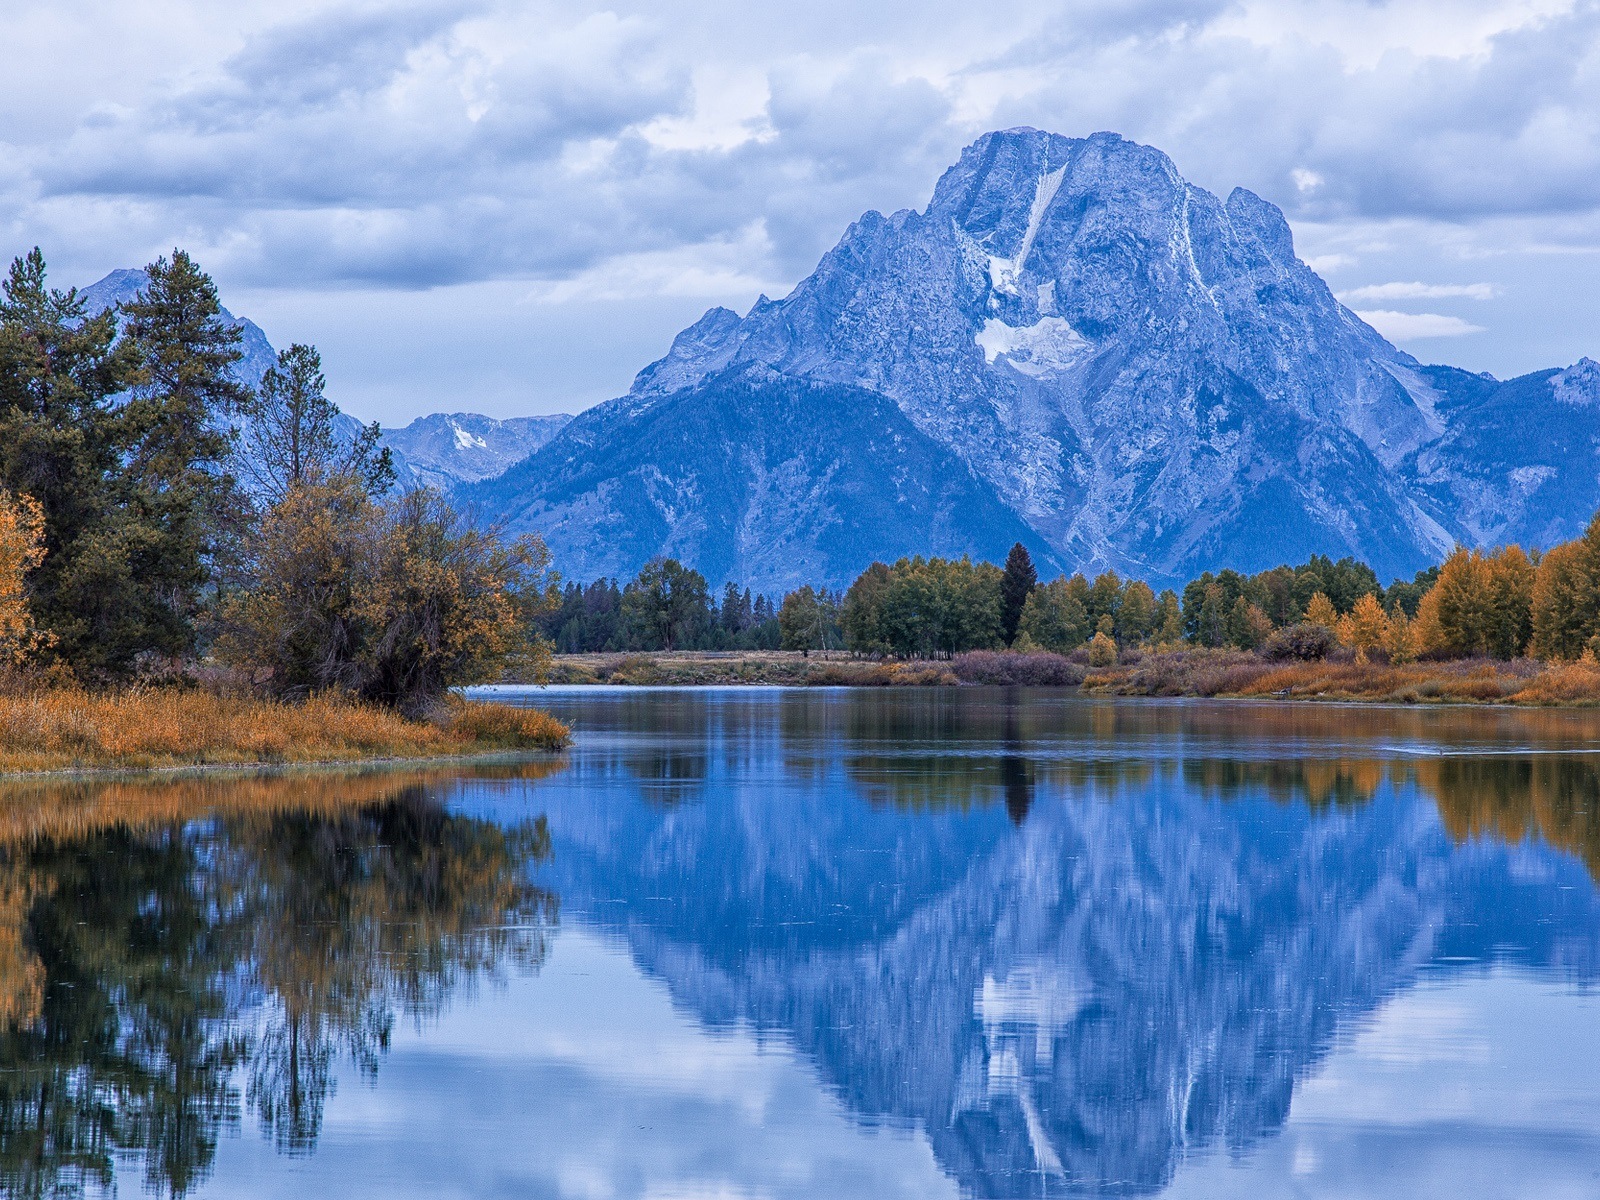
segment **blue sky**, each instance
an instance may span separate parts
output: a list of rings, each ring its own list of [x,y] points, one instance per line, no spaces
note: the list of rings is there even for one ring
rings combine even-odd
[[[504,415],[577,409],[615,394],[704,308],[785,293],[862,210],[924,206],[940,171],[983,130],[1026,124],[1077,136],[1106,128],[1165,149],[1190,180],[1222,193],[1242,184],[1285,208],[1302,253],[1356,309],[1417,357],[1510,375],[1600,352],[1600,4],[1559,0],[1079,0],[1073,3],[658,0],[610,4],[442,0],[384,5],[323,0],[60,0],[6,16],[7,70],[0,77],[0,230],[8,256],[41,244],[59,283],[83,284],[182,244],[217,277],[229,307],[260,322],[275,342],[314,341],[325,353],[332,394],[352,413],[393,423],[442,408]]]

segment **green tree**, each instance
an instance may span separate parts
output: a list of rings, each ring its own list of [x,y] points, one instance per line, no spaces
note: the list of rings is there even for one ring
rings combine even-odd
[[[1148,639],[1155,630],[1157,617],[1157,598],[1148,584],[1138,580],[1130,580],[1124,585],[1115,618],[1115,634],[1118,641],[1128,645],[1137,645]]]
[[[227,417],[245,394],[229,374],[238,357],[238,332],[223,321],[211,281],[181,251],[148,267],[148,286],[122,309],[122,336],[114,312],[87,318],[78,295],[48,288],[44,259],[37,249],[12,264],[0,303],[0,480],[11,492],[33,496],[43,511],[47,556],[30,581],[37,618],[56,636],[56,654],[91,677],[126,674],[142,651],[176,655],[194,649],[198,611],[213,573],[237,545],[242,513],[228,463]]]
[[[786,595],[779,612],[782,649],[804,651],[837,649],[843,644],[838,625],[838,603],[826,589],[819,592],[808,585]]]
[[[891,580],[891,568],[880,562],[874,562],[853,581],[845,596],[841,616],[846,648],[855,654],[876,655],[887,653],[889,648],[882,626],[883,601]]]
[[[380,443],[381,430],[376,421],[342,444],[337,434],[338,406],[325,397],[326,382],[319,353],[313,346],[294,344],[278,354],[276,365],[266,372],[257,393],[241,402],[241,414],[246,418],[235,459],[240,475],[267,504],[276,503],[295,485],[324,482],[333,475],[351,475],[373,495],[381,495],[395,483],[395,474],[391,451]]]
[[[1015,640],[1024,606],[1038,583],[1036,570],[1027,549],[1019,542],[1013,545],[1007,557],[1001,583],[1001,619],[1003,640],[1009,647]]]
[[[1158,644],[1175,646],[1183,640],[1183,622],[1181,605],[1175,592],[1170,589],[1164,589],[1159,595],[1151,640]]]
[[[1033,591],[1025,607],[1019,625],[1019,638],[1025,636],[1030,645],[1056,653],[1067,653],[1088,641],[1093,631],[1085,606],[1068,579],[1060,578]]]
[[[622,601],[623,615],[640,641],[641,648],[670,650],[693,645],[709,624],[709,593],[704,576],[674,559],[656,558],[647,563],[624,591]]]

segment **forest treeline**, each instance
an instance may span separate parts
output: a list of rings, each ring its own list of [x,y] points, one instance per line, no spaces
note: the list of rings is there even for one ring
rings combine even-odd
[[[548,553],[537,537],[508,541],[474,526],[437,491],[395,489],[395,472],[376,425],[342,438],[315,347],[295,345],[282,352],[257,389],[237,381],[241,331],[223,316],[213,281],[181,249],[149,265],[146,286],[131,301],[91,314],[78,293],[50,288],[38,249],[13,262],[0,290],[0,665],[40,672],[47,678],[107,684],[191,673],[201,661],[220,665],[253,689],[288,699],[335,691],[409,712],[421,711],[450,686],[496,676],[508,663],[545,653],[532,622],[548,603]]]
[[[806,586],[774,603],[727,583],[718,603],[700,574],[671,559],[653,560],[626,586],[612,580],[567,585],[561,603],[541,618],[541,628],[560,652],[706,649],[846,650],[866,657],[943,658],[973,650],[1011,649],[1069,654],[1087,646],[1091,661],[1111,661],[1122,648],[1205,647],[1251,650],[1280,659],[1321,658],[1338,647],[1391,662],[1472,657],[1574,660],[1600,655],[1600,521],[1599,515],[1582,537],[1539,554],[1513,545],[1488,552],[1459,548],[1440,565],[1384,586],[1370,567],[1351,558],[1314,557],[1249,575],[1228,569],[1203,574],[1180,589],[1160,590],[1112,571],[1040,581],[1026,548],[1014,545],[1004,567],[963,559],[913,557],[869,566],[842,594]]]

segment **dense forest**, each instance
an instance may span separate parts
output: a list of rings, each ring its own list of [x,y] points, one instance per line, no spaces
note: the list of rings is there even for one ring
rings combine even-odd
[[[1383,586],[1369,566],[1351,559],[1321,556],[1248,575],[1227,569],[1203,574],[1179,590],[1161,590],[1110,571],[1040,582],[1026,548],[1014,546],[1004,567],[970,560],[914,557],[869,566],[843,594],[803,586],[775,604],[728,583],[718,603],[700,574],[669,558],[651,561],[634,581],[566,585],[561,604],[540,617],[540,628],[560,652],[644,650],[846,650],[865,657],[942,658],[972,650],[1013,649],[1067,654],[1084,647],[1099,658],[1125,647],[1205,647],[1255,650],[1280,658],[1321,657],[1337,646],[1393,662],[1471,657],[1572,660],[1600,654],[1600,523],[1599,516],[1583,537],[1540,554],[1512,546],[1489,552],[1459,548],[1441,565]]]

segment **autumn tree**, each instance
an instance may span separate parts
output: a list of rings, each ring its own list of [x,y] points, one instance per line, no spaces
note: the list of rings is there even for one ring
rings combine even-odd
[[[1600,649],[1600,516],[1595,517],[1581,538],[1552,548],[1542,558],[1537,569],[1531,597],[1532,653],[1546,660],[1576,660],[1586,651]]]
[[[45,559],[44,514],[41,506],[29,496],[14,496],[0,490],[0,665],[13,668],[19,667],[54,640],[50,635],[36,626],[28,597],[27,576]]]
[[[1318,591],[1311,596],[1305,610],[1304,623],[1321,626],[1336,631],[1338,620],[1338,613],[1329,597],[1323,592]]]
[[[1368,593],[1360,598],[1349,613],[1339,619],[1337,630],[1340,642],[1356,651],[1363,661],[1367,652],[1385,647],[1390,633],[1390,621],[1382,606],[1374,594]]]
[[[226,603],[220,652],[272,692],[292,698],[335,688],[410,713],[420,713],[450,687],[488,681],[510,667],[537,675],[548,659],[548,645],[536,633],[533,618],[554,603],[547,574],[549,554],[536,536],[506,541],[469,523],[441,494],[421,488],[379,504],[351,477],[340,476],[326,484],[295,486],[268,512],[248,544],[251,586]]]
[[[1438,580],[1419,605],[1418,624],[1422,651],[1444,656],[1486,655],[1508,660],[1523,652],[1532,633],[1532,608],[1535,571],[1527,555],[1518,547],[1510,546],[1491,554],[1459,547],[1441,566]]]

